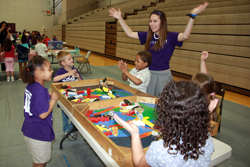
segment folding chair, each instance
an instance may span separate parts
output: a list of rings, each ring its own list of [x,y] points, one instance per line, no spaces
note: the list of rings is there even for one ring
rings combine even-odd
[[[85,56],[83,56],[83,58],[84,59],[75,61],[80,64],[79,65],[77,69],[79,72],[82,70],[85,65],[86,65],[87,69],[87,73],[89,70],[90,74],[92,74],[91,71],[89,61],[88,59],[91,53],[91,51],[88,51],[85,58]]]
[[[216,94],[220,96],[221,96],[221,98],[219,102],[218,107],[216,109],[217,117],[216,121],[219,125],[218,132],[220,132],[221,120],[222,110],[224,97],[225,93],[225,89],[222,84],[221,84],[217,82],[216,83],[217,89],[215,93]]]

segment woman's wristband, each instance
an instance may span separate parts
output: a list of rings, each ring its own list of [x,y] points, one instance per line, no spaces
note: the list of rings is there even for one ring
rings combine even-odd
[[[194,19],[195,19],[196,16],[199,16],[194,14],[188,13],[190,14],[185,15],[190,17]]]

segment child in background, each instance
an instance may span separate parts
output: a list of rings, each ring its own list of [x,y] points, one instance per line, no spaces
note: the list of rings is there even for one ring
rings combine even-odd
[[[29,47],[29,46],[26,42],[27,40],[26,35],[22,35],[21,42],[21,44],[18,44],[17,47],[18,56],[19,66],[19,71],[20,75],[19,80],[23,80],[21,78],[22,73],[21,75],[22,71],[22,65],[23,63],[25,68],[28,60],[28,53],[30,52]],[[28,49],[25,49],[26,48]]]
[[[66,51],[62,51],[58,53],[57,57],[58,63],[63,67],[59,69],[54,76],[53,82],[65,82],[82,80],[82,78],[77,70],[77,69],[70,67],[74,65],[74,63],[72,57],[70,53]],[[70,121],[70,124],[68,118],[62,109],[63,132],[65,134],[67,134],[69,130],[73,127],[73,125]],[[70,140],[75,140],[77,137],[77,133],[71,133],[69,136]]]
[[[55,135],[53,129],[53,108],[58,98],[57,94],[53,92],[48,92],[48,89],[44,87],[45,81],[51,81],[53,71],[50,64],[47,60],[40,56],[34,56],[28,63],[27,67],[23,67],[22,72],[22,79],[24,83],[28,83],[25,90],[24,101],[24,120],[22,130],[27,147],[28,150],[33,160],[33,167],[40,166],[45,166],[47,162],[51,159],[51,141],[55,140]]]
[[[140,138],[138,127],[135,124],[126,122],[120,118],[115,114],[114,116],[115,120],[127,130],[131,135],[132,157],[134,166],[158,166],[162,167],[171,166],[188,166],[197,167],[201,166],[205,167],[209,166],[212,152],[213,154],[214,148],[212,138],[208,131],[209,123],[209,114],[207,100],[203,93],[195,83],[184,81],[178,82],[171,82],[166,85],[161,93],[156,105],[156,113],[158,116],[155,127],[159,127],[160,132],[157,141],[153,141],[149,147],[147,153],[144,153]]]
[[[46,45],[47,47],[48,45],[48,41],[49,41],[51,40],[47,37],[49,36],[45,36],[44,42]]]
[[[212,121],[216,119],[216,114],[217,114],[214,109],[215,109],[219,101],[219,99],[216,99],[215,96],[216,85],[214,80],[213,77],[207,74],[208,73],[206,63],[206,59],[207,59],[209,55],[207,51],[204,51],[200,54],[202,54],[201,59],[200,73],[195,74],[192,78],[192,82],[196,83],[201,89],[209,100],[209,109]]]
[[[118,63],[118,67],[121,69],[122,73],[122,78],[125,82],[127,79],[130,83],[129,86],[133,88],[137,89],[145,93],[147,93],[147,88],[150,81],[150,72],[148,68],[152,61],[152,57],[151,53],[145,50],[138,53],[135,60],[135,68],[133,68],[129,73],[128,69],[128,65],[124,62],[121,59]]]
[[[46,60],[48,57],[49,54],[50,56],[50,52],[48,52],[49,48],[46,48],[48,47],[44,44],[44,40],[43,37],[39,37],[38,40],[38,44],[35,45],[35,52],[39,55],[45,58]]]
[[[53,39],[51,40],[56,41],[57,41],[57,39],[55,35],[53,35]]]
[[[15,48],[12,44],[11,40],[8,38],[7,37],[4,41],[3,48],[3,52],[6,69],[7,77],[7,82],[10,82],[10,77],[9,73],[11,72],[11,79],[12,83],[14,80],[14,58]]]

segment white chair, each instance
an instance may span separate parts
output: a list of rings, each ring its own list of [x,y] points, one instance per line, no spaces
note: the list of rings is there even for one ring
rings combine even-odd
[[[87,73],[89,71],[91,75],[92,73],[91,72],[90,63],[89,65],[89,60],[88,59],[91,53],[91,51],[88,51],[85,57],[84,55],[82,60],[77,60],[77,63],[79,63],[79,65],[77,69],[79,72],[82,70],[85,65],[86,65],[87,69]]]

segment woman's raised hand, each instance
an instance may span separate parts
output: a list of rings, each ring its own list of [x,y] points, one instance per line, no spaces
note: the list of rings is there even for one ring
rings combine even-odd
[[[115,8],[111,8],[110,10],[109,8],[109,12],[110,14],[109,15],[114,17],[115,18],[119,20],[122,16],[121,15],[122,13],[120,8],[118,8],[118,12]]]
[[[190,13],[196,15],[203,11],[208,5],[210,3],[207,2],[202,3],[204,4],[199,5],[193,9],[192,10]]]

